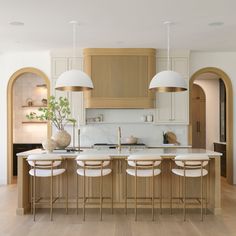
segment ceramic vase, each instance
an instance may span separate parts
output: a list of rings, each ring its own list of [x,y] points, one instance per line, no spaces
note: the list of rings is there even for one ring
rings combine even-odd
[[[55,149],[57,145],[55,141],[52,139],[46,139],[46,140],[42,142],[42,145],[45,150],[50,153],[51,152]]]
[[[67,147],[70,144],[71,140],[71,136],[67,131],[63,130],[60,130],[56,132],[54,136],[53,134],[53,138],[56,143],[56,144],[59,149],[63,149]]]

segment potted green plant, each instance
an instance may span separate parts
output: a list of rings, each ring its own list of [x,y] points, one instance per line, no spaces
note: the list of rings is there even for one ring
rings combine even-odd
[[[50,121],[58,130],[58,132],[54,134],[53,139],[54,139],[56,143],[58,148],[64,148],[68,146],[70,144],[71,138],[70,134],[65,130],[65,126],[71,122],[74,126],[76,122],[75,118],[71,118],[71,113],[68,99],[64,97],[59,97],[58,101],[54,96],[50,96],[48,100],[48,102],[47,107],[41,107],[38,109],[39,113],[38,114],[35,112],[31,112],[25,116],[29,119],[32,120],[36,119],[42,121]]]

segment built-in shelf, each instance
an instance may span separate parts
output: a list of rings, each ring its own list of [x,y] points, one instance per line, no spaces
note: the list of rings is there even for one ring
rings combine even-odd
[[[22,124],[45,124],[48,122],[46,121],[22,121]]]
[[[22,108],[34,108],[47,107],[47,105],[34,105],[30,106],[26,105],[22,105]]]
[[[152,124],[155,122],[134,122],[136,121],[132,122],[128,122],[120,121],[122,122],[116,121],[114,122],[86,122],[86,124]]]

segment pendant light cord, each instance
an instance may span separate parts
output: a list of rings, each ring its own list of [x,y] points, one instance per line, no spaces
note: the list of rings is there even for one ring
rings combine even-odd
[[[167,26],[167,70],[170,70],[170,22],[166,22]]]
[[[76,31],[77,23],[78,25],[77,21],[73,21],[69,22],[73,25],[73,42],[72,57],[72,68],[73,70],[76,56],[76,39],[77,41],[76,36],[77,36],[76,33],[77,33]]]
[[[76,54],[75,49],[76,51],[76,23],[74,23],[73,26],[73,61],[75,58]]]

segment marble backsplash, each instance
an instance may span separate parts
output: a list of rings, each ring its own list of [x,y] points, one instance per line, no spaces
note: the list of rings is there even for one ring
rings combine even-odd
[[[124,144],[125,138],[132,135],[138,138],[138,142],[146,144],[148,146],[160,146],[163,142],[163,132],[171,131],[175,133],[177,137],[178,142],[182,145],[188,145],[188,126],[184,125],[174,125],[164,126],[149,124],[120,124],[89,124],[85,126],[80,126],[81,134],[81,146],[87,147],[91,146],[96,143],[117,143],[118,131],[118,127],[121,127],[121,131],[122,141]],[[67,127],[67,131],[69,131],[72,135],[72,126]],[[75,135],[75,143],[77,146],[77,135]]]

